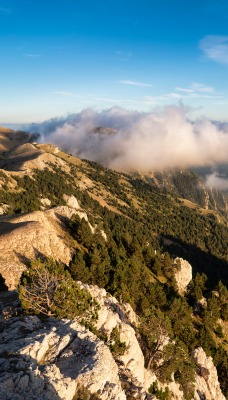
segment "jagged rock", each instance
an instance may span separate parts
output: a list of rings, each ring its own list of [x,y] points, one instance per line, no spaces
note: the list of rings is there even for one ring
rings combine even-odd
[[[67,195],[63,195],[63,197],[66,202],[67,206],[72,208],[75,209],[79,210],[80,208],[80,207],[77,200],[73,195],[69,196]]]
[[[167,385],[161,385],[161,387],[163,386],[163,388],[167,387],[172,395],[172,400],[184,400],[183,393],[182,389],[181,391],[180,388],[180,384],[176,382],[173,379],[173,381],[168,383]]]
[[[100,305],[97,327],[109,336],[116,325],[120,333],[120,339],[126,343],[126,349],[123,355],[113,357],[108,346],[76,321],[48,319],[44,321],[35,316],[6,318],[4,314],[5,306],[8,305],[17,310],[19,306],[18,299],[16,292],[1,292],[0,301],[2,316],[0,320],[1,324],[0,335],[0,400],[72,400],[78,385],[87,387],[92,393],[98,392],[101,400],[126,400],[126,396],[130,399],[146,400],[155,398],[148,393],[149,386],[157,379],[153,371],[147,371],[144,367],[144,358],[140,348],[134,328],[139,322],[137,317],[130,305],[121,304],[104,290],[95,286],[91,286],[80,283],[81,287],[86,288]],[[220,389],[216,370],[211,357],[207,357],[201,347],[193,351],[193,360],[197,367],[194,400],[226,400]],[[174,381],[167,384],[159,385],[163,390],[168,387],[173,400],[184,400],[184,396],[178,383]]]
[[[0,209],[0,215],[6,214],[9,207],[9,205],[5,204],[1,204]]]
[[[4,328],[0,335],[0,400],[23,400],[27,399],[42,400],[71,400],[76,392],[77,385],[86,386],[92,393],[97,392],[102,400],[127,400],[122,389],[118,375],[118,368],[107,346],[94,335],[76,322],[67,320],[61,321],[50,319],[44,322],[40,321],[38,317],[30,316],[21,318],[16,317],[4,323]]]
[[[188,285],[192,279],[192,268],[190,264],[185,260],[181,258],[176,258],[174,261],[174,263],[178,266],[175,270],[175,277],[178,289],[178,291],[180,294],[184,294],[186,290]]]
[[[47,198],[41,198],[40,201],[44,208],[45,210],[45,208],[50,206],[51,205],[51,201]]]
[[[64,200],[66,201],[67,207],[75,211],[72,211],[70,217],[69,215],[69,219],[73,214],[78,215],[80,219],[84,219],[83,218],[87,221],[92,233],[94,233],[95,229],[90,223],[86,212],[82,209],[80,207],[77,200],[74,195],[69,196],[67,195],[63,195]],[[103,236],[102,232],[101,233]]]
[[[98,320],[96,325],[98,329],[106,333],[109,338],[112,331],[117,325],[120,335],[120,340],[126,344],[126,349],[123,355],[118,356],[118,359],[129,372],[135,381],[135,385],[142,386],[146,391],[156,378],[153,374],[148,374],[147,370],[144,367],[144,357],[138,342],[135,331],[132,326],[138,326],[138,318],[129,304],[121,304],[113,297],[107,294],[106,290],[96,286],[92,286],[80,283],[81,287],[86,288],[90,293],[92,297],[96,299],[100,306],[100,310],[98,312]]]
[[[201,347],[193,350],[193,359],[196,364],[198,368],[196,376],[196,386],[195,391],[194,400],[200,400],[204,399],[209,400],[225,400],[225,396],[222,394],[218,380],[217,370],[213,363],[212,357],[207,357],[203,349]]]

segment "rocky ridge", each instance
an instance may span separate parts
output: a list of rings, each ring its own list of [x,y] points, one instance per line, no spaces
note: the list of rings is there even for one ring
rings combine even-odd
[[[68,265],[72,257],[72,253],[71,249],[72,239],[67,232],[65,221],[70,219],[73,214],[77,214],[81,218],[85,218],[88,222],[88,217],[84,210],[81,210],[75,197],[71,196],[65,196],[66,206],[60,206],[47,210],[37,211],[24,214],[10,216],[2,215],[1,220],[0,251],[0,274],[4,277],[6,284],[10,290],[15,289],[19,282],[20,277],[26,266],[31,260],[40,256],[51,257]]]
[[[0,396],[2,400],[16,400],[28,399],[51,400],[63,399],[68,400],[73,399],[78,384],[85,386],[93,392],[99,391],[100,399],[105,400],[125,400],[126,396],[122,390],[118,374],[118,368],[108,348],[94,335],[75,321],[63,321],[49,320],[43,323],[35,315],[21,318],[14,318],[8,321],[1,336],[0,355],[0,368],[1,372],[0,383]]]
[[[198,372],[196,376],[196,387],[197,387],[195,395],[195,400],[201,400],[202,398],[207,399],[216,399],[225,400],[225,396],[222,395],[218,382],[218,378],[217,371],[213,363],[212,357],[207,357],[205,353],[202,348],[198,348],[193,351],[193,359],[196,364],[198,368]]]
[[[139,345],[135,329],[139,322],[137,316],[129,304],[121,304],[113,297],[108,295],[105,290],[94,286],[84,285],[79,282],[80,286],[87,289],[100,305],[98,319],[96,327],[101,332],[106,333],[109,338],[113,328],[118,327],[121,341],[125,341],[126,349],[123,355],[113,357],[107,344],[82,326],[75,320],[57,320],[50,318],[43,321],[35,316],[11,317],[3,312],[1,318],[0,349],[0,399],[5,400],[24,400],[28,398],[34,400],[72,400],[79,385],[86,387],[93,393],[98,393],[100,400],[124,400],[128,398],[143,400],[157,399],[148,393],[149,386],[157,379],[154,373],[146,370],[144,366],[144,357]],[[206,356],[202,348],[196,348],[193,353],[193,360],[197,366],[194,400],[226,400],[221,392],[215,367],[211,358]],[[180,390],[177,383],[173,381],[168,386],[173,400],[184,400],[183,394]],[[5,293],[5,302],[10,293]],[[14,298],[14,308],[18,305]]]

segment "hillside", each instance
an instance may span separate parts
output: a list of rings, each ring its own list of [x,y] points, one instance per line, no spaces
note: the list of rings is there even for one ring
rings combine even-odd
[[[62,152],[56,146],[28,143],[13,148],[4,154],[0,179],[0,201],[3,215],[6,209],[8,214],[12,213],[29,212],[61,205],[67,205],[63,195],[74,195],[81,202],[82,208],[87,208],[94,218],[100,220],[103,216],[104,211],[108,210],[131,219],[140,226],[152,237],[157,246],[169,244],[168,252],[189,258],[195,271],[205,272],[215,280],[222,278],[227,282],[227,217],[225,213],[225,204],[215,211],[212,203],[203,207],[204,200],[198,203],[191,190],[196,180],[196,175],[186,172],[187,179],[178,180],[179,184],[174,186],[174,174],[166,174],[161,185],[157,175],[153,178],[146,176],[121,174],[104,168],[93,162],[78,159]],[[184,175],[177,171],[176,176]],[[193,181],[189,180],[193,175]]]
[[[228,215],[228,200],[227,195],[224,191],[220,191],[211,187],[207,187],[205,182],[206,174],[204,178],[191,170],[176,169],[162,172],[156,172],[152,174],[139,175],[141,179],[145,180],[148,183],[154,184],[162,189],[166,189],[181,199],[189,200],[192,204],[188,206],[193,208],[200,207],[207,213],[213,212],[219,219],[219,214],[222,214],[227,221]],[[186,206],[188,203],[184,202]]]
[[[1,260],[0,273],[10,289],[17,289],[22,271],[33,270],[32,260],[40,259],[45,268],[51,268],[50,273],[55,275],[60,267],[50,266],[53,259],[65,266],[60,275],[66,279],[83,282],[87,288],[96,285],[116,297],[120,304],[129,302],[140,322],[134,326],[137,342],[141,349],[146,367],[162,387],[163,395],[154,387],[154,394],[162,399],[193,399],[197,360],[192,355],[196,349],[203,347],[207,358],[211,356],[217,368],[220,384],[224,394],[228,394],[227,382],[228,350],[227,346],[228,300],[228,251],[227,206],[225,197],[219,192],[208,194],[201,179],[189,171],[174,171],[161,174],[125,174],[109,170],[93,162],[76,158],[51,145],[32,142],[30,137],[22,136],[22,143],[9,145],[11,132],[7,132],[7,141],[4,135],[4,148],[0,161],[0,187],[1,233],[0,238]],[[193,276],[185,285],[183,292],[179,292],[177,274],[184,266],[182,259],[187,260],[192,267]],[[165,387],[173,378],[180,386],[181,394],[176,397],[165,397]],[[92,330],[107,346],[111,333],[106,337],[99,324]],[[127,350],[120,344],[127,341],[126,337],[119,340],[118,335],[112,340],[118,352]],[[158,349],[161,333],[168,340]],[[31,282],[25,272],[24,286],[28,289]],[[114,359],[118,366],[123,357],[114,354]],[[51,358],[47,364],[55,368]],[[129,377],[129,384],[132,390],[133,382]],[[148,399],[136,395],[131,398]],[[107,393],[100,397],[108,400]],[[126,380],[122,376],[122,389]],[[33,315],[29,307],[26,312]],[[52,316],[58,316],[56,309]],[[71,395],[65,399],[73,400]]]

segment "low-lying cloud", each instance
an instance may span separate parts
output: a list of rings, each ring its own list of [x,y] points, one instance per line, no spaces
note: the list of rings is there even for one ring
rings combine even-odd
[[[188,117],[188,110],[183,106],[171,106],[152,112],[139,112],[129,111],[116,107],[98,112],[89,109],[65,118],[57,118],[38,124],[30,125],[30,130],[41,133],[41,141],[48,143],[53,143],[62,149],[76,156],[98,162],[107,167],[122,171],[129,171],[138,169],[145,170],[160,170],[179,167],[183,168],[212,165],[228,162],[228,134],[225,126],[206,119],[200,119],[193,122]],[[98,130],[93,131],[95,127],[108,127],[114,129],[117,133],[109,134],[103,134]]]
[[[206,185],[209,187],[215,188],[222,191],[227,191],[228,189],[228,179],[226,179],[223,177],[219,176],[217,172],[214,172],[206,177]]]

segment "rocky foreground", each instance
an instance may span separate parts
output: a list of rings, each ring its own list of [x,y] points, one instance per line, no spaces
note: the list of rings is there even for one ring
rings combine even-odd
[[[120,340],[126,344],[126,349],[122,355],[113,356],[107,344],[76,321],[48,319],[42,320],[35,316],[12,316],[21,312],[16,294],[12,292],[1,292],[1,300],[0,369],[0,400],[22,400],[26,399],[43,400],[72,400],[79,386],[83,386],[89,389],[91,393],[97,393],[102,400],[147,399],[157,399],[147,391],[151,384],[157,379],[155,375],[145,369],[144,357],[139,345],[136,332],[138,319],[131,307],[127,304],[121,304],[113,297],[107,295],[106,291],[95,286],[80,285],[87,288],[100,305],[97,329],[110,337],[113,328],[118,327],[120,334]],[[219,385],[216,369],[211,358],[206,356],[202,348],[196,348],[193,353],[193,360],[197,366],[194,400],[225,400]],[[180,390],[178,383],[174,381],[167,385],[173,399],[184,400],[183,394]]]

